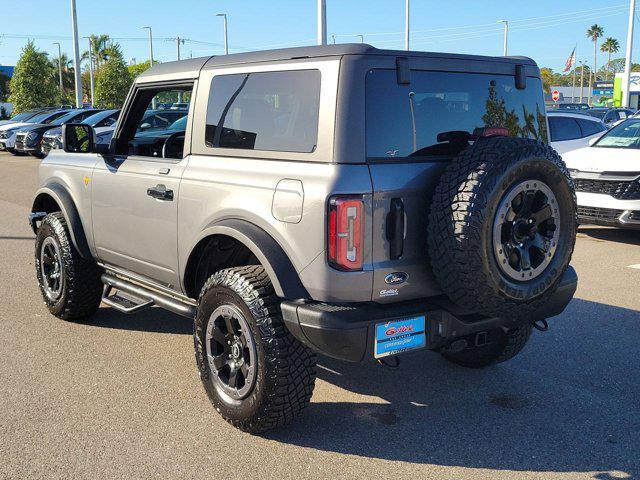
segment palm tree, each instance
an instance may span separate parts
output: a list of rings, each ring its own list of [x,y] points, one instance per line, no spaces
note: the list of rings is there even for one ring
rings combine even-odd
[[[608,74],[610,70],[611,56],[619,51],[620,47],[619,43],[616,38],[609,37],[601,44],[601,51],[604,53],[608,53],[607,67],[605,71],[605,80],[608,80]]]
[[[109,35],[104,34],[102,35],[90,35],[89,37],[92,51],[91,54],[93,58],[94,66],[95,70],[108,59],[111,42]],[[82,53],[82,60],[89,60],[90,55],[88,50]]]
[[[594,43],[594,59],[593,80],[596,81],[597,69],[597,43],[599,38],[603,36],[604,31],[603,28],[596,24],[593,24],[587,31],[586,36],[591,39]],[[592,77],[590,74],[589,79],[589,100],[591,96],[592,86]]]

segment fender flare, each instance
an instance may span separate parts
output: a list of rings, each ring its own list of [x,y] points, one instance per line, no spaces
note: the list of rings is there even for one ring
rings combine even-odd
[[[309,298],[309,295],[302,283],[292,263],[280,245],[264,230],[252,223],[239,219],[225,219],[211,225],[201,233],[188,257],[190,261],[195,245],[205,238],[214,235],[226,235],[237,240],[247,247],[256,257],[265,269],[272,283],[277,296],[291,300]]]
[[[76,249],[84,259],[91,260],[92,256],[81,219],[72,197],[62,185],[54,183],[40,188],[37,192],[31,210],[32,213],[43,211],[40,206],[42,199],[46,196],[50,196],[58,205],[68,225],[72,243]],[[34,234],[38,231],[32,223],[32,228],[34,228]]]

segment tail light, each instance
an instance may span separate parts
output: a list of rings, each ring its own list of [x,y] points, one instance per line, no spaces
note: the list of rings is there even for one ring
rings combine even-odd
[[[364,213],[362,197],[344,196],[335,196],[330,199],[328,214],[328,260],[331,266],[337,269],[350,271],[363,269],[363,253]]]

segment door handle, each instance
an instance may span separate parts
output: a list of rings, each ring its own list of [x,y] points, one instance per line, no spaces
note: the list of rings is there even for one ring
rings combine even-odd
[[[147,195],[160,200],[169,201],[173,201],[174,197],[173,190],[167,189],[165,185],[159,184],[158,186],[147,188]]]
[[[403,201],[399,198],[393,198],[391,201],[390,210],[387,217],[386,230],[386,235],[389,242],[390,255],[390,259],[395,260],[400,258],[403,255],[405,223],[405,213]]]

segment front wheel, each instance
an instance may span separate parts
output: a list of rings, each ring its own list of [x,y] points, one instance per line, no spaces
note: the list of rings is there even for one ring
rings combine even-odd
[[[196,361],[204,387],[216,409],[230,424],[246,432],[257,433],[284,425],[300,414],[310,401],[315,383],[316,356],[287,331],[282,320],[278,303],[268,276],[262,266],[254,265],[219,271],[209,278],[202,289],[194,326],[194,341]]]
[[[101,302],[102,294],[101,270],[93,261],[83,259],[72,243],[66,221],[61,212],[47,214],[37,231],[35,250],[35,258],[36,274],[44,302],[51,313],[60,318],[67,320],[78,320],[90,316],[98,309]]]

